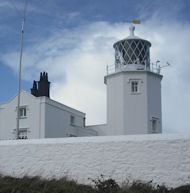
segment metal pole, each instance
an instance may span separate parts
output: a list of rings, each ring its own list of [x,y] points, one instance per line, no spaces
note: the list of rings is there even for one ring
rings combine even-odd
[[[19,124],[20,110],[19,112],[20,106],[20,98],[21,82],[21,71],[22,61],[22,57],[23,41],[24,29],[25,15],[24,16],[22,22],[21,36],[21,40],[20,53],[20,58],[19,67],[19,71],[18,86],[18,94],[17,109],[17,124],[16,135],[16,139],[19,139]]]
[[[17,109],[17,120],[16,135],[16,139],[19,139],[19,125],[20,109],[19,111],[20,107],[20,98],[21,82],[21,73],[22,61],[22,57],[23,43],[24,27],[25,19],[27,4],[27,0],[25,0],[24,13],[22,20],[21,36],[20,54],[19,70],[18,85],[18,94]]]

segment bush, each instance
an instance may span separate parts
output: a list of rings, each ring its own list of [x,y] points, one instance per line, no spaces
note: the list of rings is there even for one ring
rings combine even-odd
[[[190,193],[190,185],[183,185],[185,186],[181,186],[174,189],[171,189],[170,193]]]
[[[94,182],[96,191],[102,193],[116,193],[118,192],[120,188],[118,184],[117,185],[116,181],[110,178],[108,179],[104,179],[104,176],[102,175],[101,174],[100,178],[93,180],[91,181]]]
[[[95,193],[95,191],[91,186],[87,185],[82,185],[72,180],[68,180],[67,178],[63,178],[58,180],[54,179],[50,180],[46,180],[39,177],[30,177],[16,178],[5,176],[6,177],[0,176],[0,193]]]
[[[159,186],[155,187],[152,183],[145,183],[140,181],[136,181],[132,183],[127,182],[119,186],[116,181],[110,178],[105,180],[103,174],[97,179],[91,181],[94,182],[94,186],[79,184],[75,180],[70,180],[65,177],[58,180],[54,179],[49,180],[38,177],[30,177],[16,178],[8,176],[4,176],[0,175],[0,193],[190,193],[190,185],[186,185],[178,187],[174,189],[169,189],[164,186]]]
[[[159,186],[159,185],[156,187],[152,185],[152,182],[147,183],[140,181],[134,181],[134,182],[130,184],[131,183],[129,183],[122,185],[121,189],[123,190],[123,193],[169,193],[169,190],[164,186]]]

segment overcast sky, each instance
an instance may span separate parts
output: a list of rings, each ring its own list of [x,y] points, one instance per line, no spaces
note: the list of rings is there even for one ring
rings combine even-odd
[[[140,37],[148,40],[152,43],[151,52],[151,61],[161,60],[161,65],[165,65],[168,61],[172,67],[163,68],[161,72],[164,76],[162,82],[162,106],[163,128],[163,133],[190,133],[190,123],[189,119],[190,115],[190,54],[189,50],[190,38],[190,0],[97,0],[28,0],[25,26],[23,56],[22,79],[22,89],[30,92],[33,79],[38,80],[40,71],[45,71],[49,73],[49,79],[51,82],[51,98],[86,113],[87,120],[87,124],[98,124],[106,122],[106,86],[103,81],[106,74],[106,65],[114,65],[114,52],[113,45],[115,42],[128,36],[130,23],[134,19],[141,19],[142,23],[136,26],[135,34]],[[0,0],[0,102],[5,102],[11,99],[17,92],[17,88],[20,42],[21,21],[23,13],[24,0]]]

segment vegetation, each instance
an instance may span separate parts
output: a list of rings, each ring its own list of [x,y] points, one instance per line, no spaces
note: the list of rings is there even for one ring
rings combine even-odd
[[[4,176],[0,175],[0,193],[190,193],[190,185],[181,186],[177,188],[173,189],[169,189],[164,186],[154,186],[150,183],[145,183],[138,181],[131,183],[124,183],[120,186],[112,179],[104,179],[103,176],[95,180],[91,180],[94,182],[94,186],[78,184],[75,180],[69,180],[65,177],[58,180],[54,179],[50,180],[43,179],[39,177],[30,177],[16,178],[8,176]]]

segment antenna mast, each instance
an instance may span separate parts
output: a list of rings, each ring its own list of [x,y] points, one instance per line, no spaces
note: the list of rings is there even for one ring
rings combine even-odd
[[[16,135],[16,139],[19,139],[19,126],[20,110],[20,98],[21,82],[21,73],[22,61],[22,57],[23,43],[24,27],[26,13],[27,1],[28,0],[25,0],[24,10],[24,14],[22,20],[21,35],[20,53],[19,71],[18,84],[18,94],[17,109],[17,120]]]

